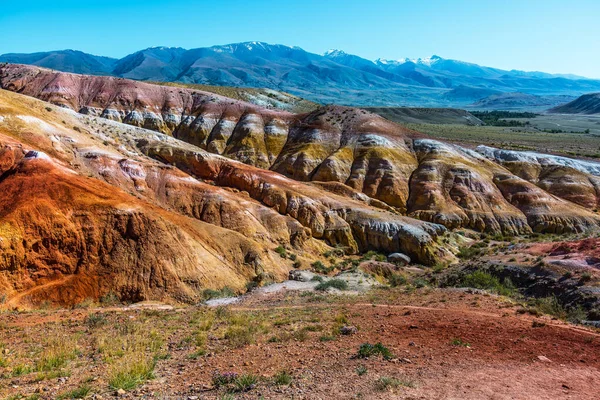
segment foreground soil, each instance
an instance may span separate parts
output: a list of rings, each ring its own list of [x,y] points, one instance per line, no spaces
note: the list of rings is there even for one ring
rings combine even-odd
[[[2,347],[0,397],[42,399],[69,398],[151,398],[172,399],[235,398],[352,399],[356,398],[383,399],[597,399],[600,382],[600,331],[523,313],[520,304],[505,298],[453,289],[425,288],[376,289],[365,295],[350,296],[284,292],[246,297],[242,302],[219,308],[197,307],[174,308],[157,304],[133,307],[116,306],[100,308],[2,313],[0,336]],[[212,380],[216,373],[252,374],[258,380],[243,392],[234,386],[215,387]],[[152,359],[153,370],[126,390],[117,391],[131,365]],[[389,361],[378,355],[365,359],[355,357],[361,344],[380,342],[394,354]],[[339,334],[340,326],[357,326],[358,332],[348,335]],[[291,380],[276,380],[285,371]]]

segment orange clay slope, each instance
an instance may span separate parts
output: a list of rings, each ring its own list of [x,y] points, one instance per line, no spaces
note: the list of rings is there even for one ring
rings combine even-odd
[[[75,304],[88,298],[97,299],[111,292],[128,301],[171,299],[188,302],[197,301],[205,288],[217,289],[227,286],[242,291],[247,283],[285,279],[293,261],[281,257],[273,250],[282,245],[304,265],[316,260],[331,246],[341,246],[349,253],[371,249],[389,252],[403,251],[419,262],[429,264],[452,259],[451,251],[438,244],[438,236],[447,234],[443,226],[416,220],[388,211],[389,207],[357,192],[342,191],[338,194],[214,154],[163,134],[95,117],[82,115],[21,95],[0,89],[0,292],[5,295],[9,306],[26,305],[49,301],[61,304]]]

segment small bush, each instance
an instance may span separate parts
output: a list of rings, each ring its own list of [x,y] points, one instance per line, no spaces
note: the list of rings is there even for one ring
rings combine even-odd
[[[102,305],[115,305],[119,303],[120,301],[119,297],[113,292],[111,291],[106,294],[102,296],[99,300]]]
[[[107,323],[106,317],[104,314],[100,313],[95,313],[88,315],[85,321],[86,325],[87,325],[91,328],[96,328],[103,325]]]
[[[450,344],[454,346],[469,347],[470,347],[470,343],[466,342],[459,338],[455,338],[451,340]]]
[[[281,258],[285,258],[287,257],[287,253],[285,248],[282,246],[278,246],[275,250],[275,252],[279,254]]]
[[[216,370],[213,374],[212,379],[212,383],[215,388],[220,388],[231,384],[238,378],[238,374],[234,372],[230,372],[220,373]]]
[[[362,376],[366,374],[368,372],[367,367],[363,365],[359,365],[356,369],[356,372],[358,376]]]
[[[203,297],[205,300],[209,300],[218,298],[231,297],[235,296],[235,293],[231,288],[227,287],[227,286],[219,290],[207,289],[206,288],[203,292]]]
[[[461,259],[470,259],[475,257],[481,255],[482,252],[481,249],[474,246],[469,246],[471,247],[462,247],[460,248],[458,254],[457,252],[457,257]]]
[[[254,328],[250,326],[232,326],[227,329],[224,337],[229,340],[231,345],[234,347],[243,347],[255,343],[255,334],[256,332]]]
[[[390,286],[395,287],[401,286],[406,284],[408,282],[407,281],[406,277],[400,274],[392,274],[388,279]]]
[[[478,270],[464,276],[461,281],[460,284],[464,286],[479,289],[489,290],[501,295],[509,296],[514,293],[514,286],[509,279],[505,279],[504,284],[496,277],[487,272]]]
[[[385,360],[389,360],[393,358],[392,352],[386,347],[381,343],[379,342],[374,345],[367,343],[362,344],[359,349],[355,357],[362,359],[376,356],[381,355]]]
[[[323,274],[327,274],[331,272],[336,268],[332,266],[328,267],[326,267],[321,261],[317,261],[311,264],[311,266],[314,272]]]
[[[348,285],[346,281],[339,279],[332,279],[325,282],[322,282],[315,287],[315,290],[324,291],[325,291],[330,288],[334,288],[342,291],[347,289]]]
[[[233,386],[229,391],[236,392],[246,392],[254,388],[258,382],[258,377],[254,375],[250,374],[245,374],[237,377],[233,382]]]
[[[292,380],[292,376],[286,371],[282,371],[277,374],[273,377],[274,384],[280,386],[287,385],[291,384]]]

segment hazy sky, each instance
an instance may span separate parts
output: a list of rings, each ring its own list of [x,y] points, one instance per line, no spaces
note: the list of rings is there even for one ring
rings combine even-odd
[[[192,48],[246,41],[261,41],[299,46],[308,51],[319,53],[335,48],[370,59],[439,56],[506,69],[535,70],[556,73],[572,73],[600,79],[600,0],[501,0],[429,0],[363,0],[318,0],[288,1],[252,0],[238,1],[138,0],[130,1],[102,0],[28,1],[0,0],[0,53],[44,51],[71,48],[99,55],[121,57],[137,50],[153,46],[174,46]]]

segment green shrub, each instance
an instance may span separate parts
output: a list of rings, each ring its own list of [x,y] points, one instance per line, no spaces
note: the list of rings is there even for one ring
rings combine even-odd
[[[315,287],[315,290],[324,291],[331,287],[342,291],[347,289],[348,285],[346,281],[339,279],[332,279],[325,282],[322,282]]]
[[[100,313],[94,313],[87,316],[85,322],[90,328],[95,328],[103,325],[107,322],[106,317],[104,314]]]
[[[496,277],[485,271],[478,270],[462,277],[460,284],[465,287],[488,290],[492,291],[500,295],[508,296],[513,294],[515,289],[510,279],[505,279],[503,283]]]
[[[355,357],[362,359],[376,356],[381,355],[385,360],[389,360],[393,358],[392,352],[385,346],[380,342],[379,342],[374,345],[367,343],[360,345],[359,349]]]
[[[457,257],[461,259],[470,259],[475,257],[481,255],[482,251],[474,245],[469,247],[468,246],[462,247],[460,248],[458,254],[457,252]]]
[[[279,254],[281,258],[285,258],[287,257],[287,253],[285,248],[282,246],[278,246],[275,250],[275,252]]]
[[[207,289],[206,288],[203,292],[203,297],[205,300],[209,300],[218,298],[231,297],[235,296],[235,293],[231,288],[227,287],[227,286],[219,290]]]
[[[401,286],[406,284],[408,282],[407,281],[406,277],[400,274],[394,274],[391,275],[388,279],[390,286],[395,287]]]
[[[456,346],[466,347],[470,347],[470,343],[466,342],[459,338],[455,338],[450,341],[451,345]]]

